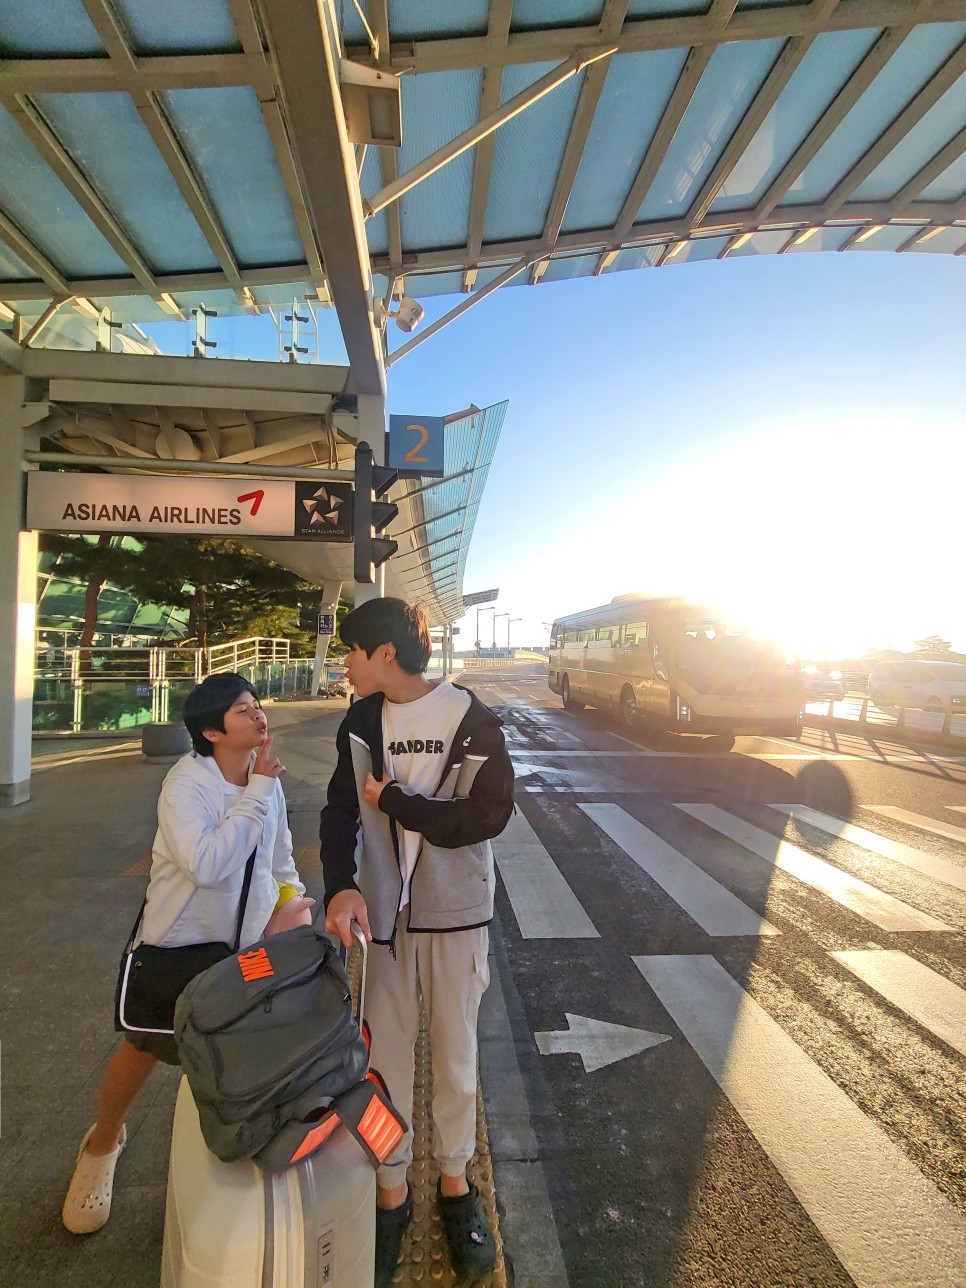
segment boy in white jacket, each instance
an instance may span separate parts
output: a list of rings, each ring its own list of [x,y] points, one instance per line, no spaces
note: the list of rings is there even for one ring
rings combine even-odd
[[[309,923],[313,900],[306,898],[294,863],[280,776],[284,768],[273,751],[266,718],[253,685],[236,673],[210,676],[189,695],[184,704],[184,719],[195,749],[180,759],[165,777],[158,805],[158,828],[153,846],[151,870],[139,939],[164,948],[210,941],[232,942],[247,861],[254,848],[256,854],[240,942],[244,945],[272,933]],[[90,1233],[102,1227],[109,1217],[115,1164],[126,1142],[124,1117],[158,1060],[178,1065],[177,1047],[172,1035],[126,1033],[108,1064],[100,1094],[97,1119],[83,1139],[61,1217],[71,1233]]]

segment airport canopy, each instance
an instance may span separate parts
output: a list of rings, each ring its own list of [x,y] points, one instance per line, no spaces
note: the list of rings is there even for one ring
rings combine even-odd
[[[827,250],[961,253],[966,249],[966,23],[961,0],[516,0],[469,0],[443,5],[422,0],[203,0],[46,0],[0,8],[0,319],[35,318],[55,297],[74,296],[129,322],[185,315],[200,304],[226,312],[286,304],[299,294],[336,305],[354,369],[371,340],[361,310],[371,281],[377,296],[479,293],[498,280],[531,283],[702,259]],[[353,173],[343,175],[333,160],[340,144],[355,149]],[[327,56],[341,92],[327,98],[319,88]]]

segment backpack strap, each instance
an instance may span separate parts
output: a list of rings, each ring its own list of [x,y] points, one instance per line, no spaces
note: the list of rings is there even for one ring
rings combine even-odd
[[[248,900],[257,850],[257,846],[253,850],[247,861],[237,917],[232,953],[236,953],[240,945],[240,937]],[[147,899],[145,894],[126,944],[125,953],[129,953],[133,951],[135,939],[145,911]]]

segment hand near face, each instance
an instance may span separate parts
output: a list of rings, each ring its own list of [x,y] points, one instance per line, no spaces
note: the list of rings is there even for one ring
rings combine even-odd
[[[285,768],[273,751],[273,737],[269,734],[259,747],[252,770],[254,774],[275,778],[279,777],[280,773],[285,772]]]

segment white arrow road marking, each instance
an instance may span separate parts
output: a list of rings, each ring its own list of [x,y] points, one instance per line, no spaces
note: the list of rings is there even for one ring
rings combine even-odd
[[[808,852],[713,805],[705,804],[679,805],[678,808],[741,845],[758,857],[820,891],[828,897],[886,931],[920,931],[953,932],[952,927],[859,879],[840,868]]]
[[[580,803],[579,807],[657,884],[708,934],[714,936],[764,936],[781,934],[778,929],[710,876],[620,807],[611,803]]]
[[[966,867],[943,859],[920,849],[882,837],[875,833],[809,807],[794,805],[772,805],[771,807],[824,831],[956,888],[966,891]],[[887,807],[867,807],[876,811],[952,838],[966,840],[966,831],[954,828],[943,829],[943,825],[918,815]]]
[[[515,813],[506,828],[492,843],[495,859],[523,939],[574,938],[600,938],[599,933],[523,813]]]
[[[930,1032],[966,1057],[966,991],[915,959],[897,950],[855,950],[851,951],[835,951],[830,954],[891,1004],[914,1019]]]
[[[634,956],[635,964],[859,1288],[948,1288],[966,1283],[966,1220],[873,1121],[803,1052],[712,956]]]
[[[578,1053],[582,1059],[585,1072],[589,1073],[670,1040],[670,1035],[641,1030],[574,1014],[564,1013],[569,1027],[568,1031],[541,1032],[533,1034],[542,1055],[566,1053]]]

